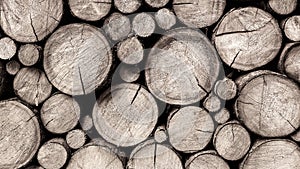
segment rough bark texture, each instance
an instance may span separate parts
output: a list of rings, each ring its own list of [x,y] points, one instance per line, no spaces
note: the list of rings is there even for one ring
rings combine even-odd
[[[224,78],[223,80],[220,80],[216,82],[214,90],[214,93],[218,95],[221,99],[225,100],[229,100],[233,99],[236,95],[237,91],[237,87],[234,81],[228,78]]]
[[[20,69],[20,63],[18,61],[12,60],[7,63],[6,64],[6,70],[8,73],[8,74],[12,75],[16,75]]]
[[[3,0],[0,4],[1,11],[0,14],[0,24],[4,32],[12,38],[18,41],[23,42],[35,42],[39,41],[43,39],[48,35],[56,28],[60,21],[62,16],[63,10],[63,4],[62,0],[45,0],[41,1],[31,0],[16,0],[12,1],[8,0]]]
[[[166,5],[169,1],[170,0],[145,0],[145,2],[149,5],[154,8],[160,8]]]
[[[0,39],[0,59],[1,59],[5,60],[10,59],[16,54],[17,48],[15,43],[12,39],[8,37],[5,37]]]
[[[66,136],[66,141],[69,147],[73,149],[78,149],[80,148],[85,144],[86,140],[86,136],[84,131],[79,129],[75,129],[77,130],[73,130],[69,132],[68,133]]]
[[[221,110],[216,113],[215,113],[213,117],[215,121],[219,124],[223,124],[227,122],[230,118],[230,113],[228,109],[224,108],[221,109]]]
[[[213,94],[209,94],[208,97],[207,96],[203,103],[203,107],[210,112],[215,112],[219,111],[222,107],[222,103],[220,99],[216,96]]]
[[[131,32],[131,25],[130,21],[128,17],[119,13],[113,13],[111,16],[106,19],[103,27],[107,35],[114,41],[119,41],[124,39],[128,37],[130,32]]]
[[[129,0],[131,1],[123,0],[114,0],[114,4],[117,9],[123,13],[132,13],[136,11],[141,5],[141,0]]]
[[[297,0],[269,0],[268,3],[269,7],[275,12],[278,14],[282,15],[286,15],[291,13],[296,9],[297,5]]]
[[[158,108],[156,102],[150,93],[146,90],[140,85],[134,84],[124,83],[114,86],[105,92],[98,98],[97,102],[94,107],[93,114],[93,119],[95,127],[100,135],[109,142],[114,144],[118,146],[132,146],[137,144],[145,140],[150,134],[154,128],[156,124],[158,116]]]
[[[13,87],[16,95],[23,100],[32,105],[38,106],[41,103],[45,100],[50,96],[52,90],[52,86],[49,82],[45,74],[45,73],[38,69],[34,68],[22,68],[17,74],[14,79],[13,83]]]
[[[277,22],[270,14],[260,9],[253,7],[246,7],[233,10],[227,13],[220,22],[216,28],[213,35],[213,40],[222,60],[228,65],[232,68],[241,70],[245,71],[254,69],[264,65],[268,63],[275,58],[281,46],[282,38],[281,31]]]
[[[160,143],[164,142],[168,140],[168,137],[166,129],[164,126],[159,126],[155,131],[154,136],[154,140],[159,143]]]
[[[170,10],[166,8],[165,8],[158,10],[155,14],[155,19],[158,26],[163,29],[166,30],[170,29],[170,28],[176,24],[176,17],[174,13]]]
[[[287,38],[293,41],[300,41],[300,17],[299,15],[295,15],[295,16],[290,17],[284,20],[282,24],[281,23],[282,27],[282,28]]]
[[[71,97],[67,95],[63,94],[55,94],[45,101],[41,109],[41,119],[43,124],[47,130],[53,133],[60,134],[65,133],[69,131],[74,128],[77,124],[80,116],[80,108],[77,102]]]
[[[23,65],[27,66],[31,66],[37,63],[38,61],[39,60],[41,47],[40,47],[36,45],[30,44],[26,44],[21,46],[18,52],[18,56],[19,60]]]
[[[143,46],[139,40],[134,36],[135,37],[130,37],[123,41],[118,44],[117,51],[117,55],[119,59],[123,62],[127,64],[137,64],[143,60],[144,52]]]
[[[0,168],[3,169],[19,168],[27,164],[33,157],[38,149],[41,140],[39,123],[34,113],[28,108],[24,105],[17,101],[9,100],[5,100],[0,102],[0,124],[1,128],[0,145]]]
[[[74,23],[76,24],[71,24],[61,27],[55,32],[51,36],[47,41],[44,51],[44,69],[51,83],[59,90],[70,95],[78,95],[87,94],[93,92],[97,87],[101,85],[106,78],[110,70],[112,63],[112,53],[109,44],[104,36],[98,28],[86,24],[82,24]]]
[[[129,66],[124,64],[123,63],[119,69],[119,73],[122,80],[129,83],[132,82],[136,81],[140,76],[140,71],[142,71],[138,68],[140,67],[133,66]]]
[[[136,35],[140,36],[141,37],[147,37],[151,35],[154,31],[156,26],[154,18],[153,19],[152,15],[145,13],[138,13],[133,19],[132,24],[132,28]]]

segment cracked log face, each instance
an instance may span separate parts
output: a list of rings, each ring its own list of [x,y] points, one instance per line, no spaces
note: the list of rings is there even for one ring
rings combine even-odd
[[[228,65],[232,68],[241,70],[246,71],[254,69],[262,66],[268,63],[275,58],[280,49],[282,41],[282,36],[281,31],[277,22],[270,14],[260,9],[252,7],[247,7],[245,8],[240,8],[229,12],[225,15],[216,28],[213,35],[213,40],[217,50],[222,60]]]
[[[65,25],[53,33],[46,43],[44,51],[44,69],[51,83],[59,90],[64,93],[71,95],[81,95],[91,93],[99,86],[100,86],[107,77],[112,63],[112,53],[108,42],[98,28],[85,24],[76,24]]]
[[[215,49],[208,40],[203,33],[187,28],[177,28],[179,29],[174,29],[166,33],[153,47],[150,52],[147,60],[145,73],[147,85],[152,94],[164,102],[171,104],[188,105],[199,101],[205,97],[209,93],[218,77],[220,70],[220,61],[217,53]]]
[[[248,154],[244,159],[240,166],[240,169],[269,169],[273,168],[288,169],[299,169],[300,167],[300,151],[299,146],[295,143],[291,141],[283,139],[274,139],[270,140],[265,140],[256,142],[253,146]]]
[[[201,28],[209,26],[215,23],[221,16],[222,15],[226,5],[226,0],[174,0],[173,3],[173,8],[176,15],[179,19],[182,22],[186,25],[190,27],[197,28]]]
[[[60,21],[62,16],[63,10],[63,4],[62,0],[45,0],[41,1],[31,0],[13,0],[15,1],[7,0],[3,0],[0,4],[1,11],[0,12],[0,24],[5,33],[14,39],[20,42],[35,42],[39,41],[43,39],[48,35],[56,28]]]
[[[158,117],[158,108],[156,102],[150,93],[146,90],[140,85],[134,84],[125,83],[118,85],[114,86],[109,90],[108,90],[101,95],[94,107],[93,114],[93,119],[95,127],[100,135],[109,142],[114,144],[118,146],[132,146],[137,144],[145,140],[150,134],[154,128],[156,124]]]
[[[186,153],[190,153],[195,152],[201,150],[206,147],[206,146],[210,141],[212,137],[214,130],[214,123],[210,115],[203,109],[199,107],[189,106],[174,111],[170,113],[170,115],[168,119],[167,130],[169,137],[169,141],[172,146],[177,150]]]
[[[34,113],[28,108],[24,105],[16,101],[0,101],[0,123],[1,127],[0,136],[0,168],[3,169],[19,168],[25,165],[32,159],[36,152],[39,146],[40,142],[40,129],[38,121]]]
[[[262,136],[267,137],[276,137],[285,136],[290,134],[296,130],[300,125],[300,102],[299,104],[300,92],[299,87],[296,83],[289,79],[284,76],[275,74],[262,74],[249,80],[247,84],[242,88],[237,99],[235,103],[235,111],[239,119],[252,131]]]

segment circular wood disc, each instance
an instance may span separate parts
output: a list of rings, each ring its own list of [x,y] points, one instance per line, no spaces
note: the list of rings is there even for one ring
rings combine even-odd
[[[118,146],[132,146],[137,144],[145,140],[150,134],[154,128],[156,124],[158,117],[158,108],[156,102],[150,93],[146,90],[140,85],[134,84],[124,83],[112,87],[110,90],[108,90],[101,95],[94,107],[93,114],[93,119],[95,127],[100,135],[109,142],[114,144]]]
[[[41,1],[31,0],[16,0],[12,1],[8,0],[3,0],[0,5],[1,10],[0,15],[0,24],[5,33],[12,38],[18,41],[23,42],[35,42],[39,41],[43,39],[48,35],[56,28],[60,21],[62,16],[63,10],[63,4],[62,0],[45,0]]]
[[[118,66],[120,66],[119,70],[119,74],[122,80],[129,83],[136,81],[140,76],[140,73],[141,71],[139,67],[130,65],[121,64]]]
[[[271,140],[267,140],[256,142],[253,146],[248,154],[244,159],[240,166],[240,169],[295,169],[299,169],[300,167],[300,150],[298,145],[291,141],[282,139],[273,139]]]
[[[214,130],[214,123],[210,115],[203,109],[199,107],[189,106],[171,112],[169,117],[167,127],[167,131],[169,136],[169,140],[172,146],[177,150],[187,153],[195,152],[201,150],[206,147],[206,146],[210,141],[212,137]]]
[[[115,154],[110,150],[101,146],[91,145],[87,145],[75,152],[66,168],[69,169],[96,169],[100,168],[111,169],[122,169],[124,168],[122,163],[118,156]]]
[[[226,5],[226,0],[173,0],[173,8],[175,13],[179,19],[180,20],[185,24],[190,27],[194,27],[201,28],[209,26],[215,23],[221,16],[222,15]]]
[[[288,135],[296,130],[300,125],[300,101],[299,103],[300,93],[299,86],[284,76],[273,74],[264,74],[250,80],[241,90],[237,99],[235,103],[235,111],[239,119],[252,131],[262,136],[267,137],[277,137],[284,136]]]
[[[150,52],[147,60],[145,73],[147,85],[152,94],[166,103],[173,104],[185,105],[194,103],[203,99],[212,88],[218,76],[220,69],[220,61],[217,52],[203,33],[189,28],[177,28],[179,29],[174,29],[166,33],[155,45]]]
[[[127,64],[137,64],[143,60],[144,52],[143,46],[141,42],[139,41],[137,37],[134,36],[134,37],[127,38],[127,39],[119,43],[117,47],[117,55],[119,59],[123,62]]]
[[[169,1],[170,0],[145,0],[146,3],[152,7],[156,8],[160,8],[166,5]]]
[[[11,101],[7,100],[0,102],[0,124],[1,128],[0,135],[0,168],[3,169],[19,168],[27,164],[33,157],[38,149],[41,140],[39,123],[34,113],[28,108],[24,105],[16,101]]]
[[[27,45],[22,45],[19,50],[18,55],[19,60],[23,65],[27,66],[31,66],[38,62],[40,55],[40,50],[41,48],[39,46],[31,44],[25,44]]]
[[[297,5],[297,0],[269,0],[268,3],[268,4],[273,11],[277,13],[282,15],[286,15],[291,13],[296,9]]]
[[[260,9],[252,7],[248,7],[244,8],[241,8],[231,11],[226,14],[218,25],[214,32],[213,36],[213,40],[215,45],[222,60],[228,65],[233,68],[245,71],[260,67],[268,63],[275,58],[281,47],[282,40],[282,36],[281,31],[277,22],[270,14]]]
[[[5,37],[0,39],[0,59],[6,60],[10,59],[16,54],[17,48],[15,43],[12,39],[8,37]]]
[[[131,1],[125,0],[114,0],[114,4],[117,9],[123,13],[132,13],[136,11],[141,5],[141,0],[129,0]]]
[[[77,130],[73,130],[69,132],[68,133],[66,137],[66,141],[69,147],[73,149],[77,149],[81,147],[85,144],[86,140],[86,138],[85,134],[83,130],[75,129]]]
[[[106,19],[103,27],[107,35],[114,41],[120,41],[124,39],[128,36],[131,31],[131,24],[130,19],[126,16],[119,13],[113,13]]]
[[[158,10],[155,14],[155,19],[157,23],[158,26],[163,29],[166,30],[170,29],[170,28],[176,24],[176,17],[174,13],[170,10],[166,8],[165,8]]]
[[[112,54],[110,46],[108,42],[98,28],[86,24],[82,24],[74,23],[76,24],[71,24],[61,27],[55,32],[51,36],[46,43],[44,51],[44,69],[51,83],[59,90],[70,95],[79,95],[91,93],[99,86],[100,86],[107,77],[112,63]]]
[[[228,109],[224,108],[221,109],[221,110],[216,113],[215,114],[213,117],[215,121],[219,124],[222,124],[227,122],[230,118],[230,113]]]
[[[147,37],[154,33],[156,25],[155,22],[154,18],[150,14],[146,13],[138,13],[133,19],[132,24],[132,28],[133,30],[136,34],[137,35],[141,37]]]
[[[287,38],[293,41],[300,41],[300,15],[296,15],[286,19],[283,25],[283,30]]]
[[[20,69],[21,65],[20,67],[20,63],[14,60],[12,60],[6,63],[6,71],[11,75],[16,75]]]
[[[237,91],[237,87],[234,81],[228,78],[224,78],[223,80],[218,80],[215,85],[214,91],[221,99],[225,100],[229,100],[233,99],[236,95]]]

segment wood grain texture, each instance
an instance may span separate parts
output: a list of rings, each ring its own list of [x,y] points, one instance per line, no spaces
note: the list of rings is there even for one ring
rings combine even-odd
[[[155,13],[155,18],[157,25],[161,28],[165,30],[167,30],[174,26],[176,23],[176,17],[174,13],[170,10],[166,8],[163,8],[159,10]]]
[[[19,62],[15,60],[10,60],[12,61],[7,62],[5,68],[6,66],[6,70],[8,74],[12,75],[16,75],[20,69],[20,67],[21,67]]]
[[[32,105],[38,106],[41,103],[47,99],[50,95],[52,90],[52,86],[48,80],[44,72],[38,69],[25,67],[20,70],[15,77],[13,82],[13,86],[15,93],[19,98]]]
[[[213,119],[219,124],[223,124],[227,122],[230,118],[230,113],[228,109],[226,108],[222,108],[222,109],[218,111],[218,112],[214,114]]]
[[[41,139],[40,128],[37,117],[35,115],[29,108],[17,101],[13,100],[4,100],[0,102],[0,124],[1,128],[0,135],[0,168],[3,169],[19,168],[27,164],[34,156],[38,149]]]
[[[129,83],[136,81],[140,76],[140,73],[141,71],[139,67],[131,65],[129,66],[130,65],[121,64],[119,70],[119,74],[122,80]]]
[[[214,93],[219,97],[224,100],[230,100],[234,98],[236,96],[237,92],[237,87],[234,81],[230,79],[225,77],[224,79],[220,80],[217,81],[214,88]]]
[[[156,124],[158,117],[158,108],[156,102],[150,93],[146,90],[140,85],[127,83],[123,83],[115,86],[113,86],[105,92],[98,98],[93,111],[93,119],[95,127],[100,135],[109,142],[121,147],[131,146],[135,145],[145,140],[150,134],[154,128]]]
[[[157,127],[154,133],[154,139],[157,143],[161,143],[167,141],[168,139],[167,130],[166,132],[166,127],[164,126],[161,126]]]
[[[83,130],[86,131],[87,131],[92,129],[94,125],[93,124],[93,120],[91,116],[90,115],[86,115],[81,119],[80,120],[80,124]]]
[[[0,14],[0,24],[3,30],[7,35],[16,40],[22,42],[36,42],[44,39],[48,35],[56,28],[60,21],[62,17],[63,11],[63,4],[62,0],[55,0],[57,1],[49,0],[38,1],[34,0],[16,0],[12,1],[8,0],[3,0],[0,4],[1,11]]]
[[[143,60],[144,52],[143,45],[138,39],[136,36],[132,36],[134,37],[130,37],[119,43],[117,47],[117,55],[119,59],[123,62],[127,64],[137,64]]]
[[[74,23],[60,27],[57,31],[55,31],[47,41],[44,50],[44,58],[43,63],[45,71],[50,82],[59,90],[64,93],[71,95],[81,95],[90,93],[103,83],[109,73],[112,62],[112,54],[109,43],[99,29],[87,24]]]
[[[136,35],[140,36],[141,37],[148,37],[153,33],[154,33],[156,25],[155,22],[154,18],[150,14],[146,13],[143,12],[136,15],[133,19],[132,24],[132,28]]]
[[[40,57],[40,55],[41,47],[40,47],[36,45],[30,44],[26,44],[21,46],[18,52],[18,58],[21,63],[26,66],[31,66],[37,63]]]
[[[286,19],[285,19],[281,25],[282,25],[282,28],[287,38],[293,41],[300,41],[300,17],[299,15],[295,15],[290,17]]]
[[[202,99],[211,91],[220,71],[220,61],[217,53],[215,49],[204,34],[195,30],[187,28],[177,28],[166,33],[154,46],[151,50],[147,59],[145,74],[147,85],[152,94],[159,99],[167,103],[172,104],[186,105],[194,103]]]
[[[138,9],[141,5],[141,0],[129,0],[131,1],[123,0],[114,0],[114,4],[117,9],[121,12],[126,14],[127,13],[132,13],[138,10]]]
[[[55,94],[45,101],[41,109],[41,119],[43,124],[47,130],[53,133],[58,134],[66,133],[67,132],[74,128],[77,124],[80,116],[80,108],[78,104],[75,100],[75,99],[67,95],[63,94]]]
[[[17,48],[15,42],[10,38],[8,37],[4,37],[0,39],[0,59],[6,60],[10,59],[16,54]]]
[[[160,8],[166,5],[169,1],[170,0],[145,0],[146,3],[150,6],[154,8]]]
[[[205,99],[203,102],[203,107],[207,110],[209,111],[207,112],[215,112],[219,111],[222,107],[222,102],[217,96],[213,94],[209,94]]]
[[[287,15],[291,13],[296,9],[297,5],[297,0],[269,0],[268,3],[269,7],[275,12],[278,14],[283,15]]]
[[[214,31],[213,37],[213,41],[220,56],[223,61],[232,68],[241,70],[245,71],[254,69],[262,66],[268,63],[275,58],[280,49],[282,41],[282,36],[281,31],[277,22],[270,14],[260,9],[253,7],[246,7],[233,10],[227,13],[222,19]]]
[[[190,27],[197,28],[201,28],[209,26],[215,23],[221,16],[222,15],[226,5],[226,0],[173,0],[173,8],[176,15],[179,19],[182,22],[186,25]]]
[[[70,148],[74,149],[78,149],[82,147],[85,144],[86,140],[86,136],[84,131],[79,129],[74,129],[76,130],[69,131],[67,135],[66,136],[66,142]]]
[[[177,110],[172,111],[168,117],[167,130],[170,144],[177,150],[186,153],[191,153],[196,152],[205,148],[210,141],[212,137],[214,130],[214,123],[210,115],[203,109],[199,107],[188,106]]]
[[[113,13],[106,19],[104,24],[103,27],[107,35],[114,41],[120,41],[128,37],[130,32],[131,32],[131,24],[130,19],[126,16],[122,14],[118,13]]]

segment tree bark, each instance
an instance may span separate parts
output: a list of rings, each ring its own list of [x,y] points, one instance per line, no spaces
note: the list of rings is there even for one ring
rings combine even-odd
[[[154,33],[156,25],[155,22],[154,17],[153,19],[152,15],[145,13],[138,13],[133,19],[132,24],[132,28],[136,35],[140,36],[141,37],[148,37],[153,33]]]
[[[36,45],[30,44],[26,44],[21,46],[18,52],[18,56],[19,60],[23,65],[27,66],[31,66],[37,63],[40,57],[40,53],[41,47],[40,47]]]
[[[7,60],[11,59],[16,53],[17,49],[15,42],[10,38],[9,37],[5,37],[0,39],[0,59]]]

